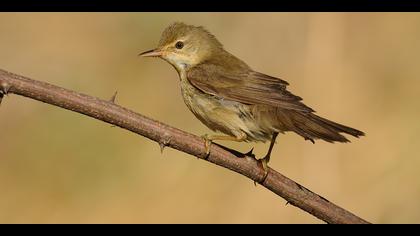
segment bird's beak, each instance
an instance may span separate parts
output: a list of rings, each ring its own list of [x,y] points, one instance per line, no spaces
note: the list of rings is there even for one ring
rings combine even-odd
[[[162,56],[162,51],[160,51],[160,50],[156,48],[156,49],[149,50],[141,53],[139,54],[138,55],[138,56],[147,57],[158,57]]]

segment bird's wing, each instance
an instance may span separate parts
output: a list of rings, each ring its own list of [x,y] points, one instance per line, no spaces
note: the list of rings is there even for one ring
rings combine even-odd
[[[313,112],[313,110],[301,102],[302,98],[287,91],[286,86],[289,84],[284,80],[247,69],[243,69],[237,70],[227,69],[223,66],[212,64],[202,64],[193,67],[187,71],[187,78],[190,83],[198,89],[205,93],[226,99],[235,101],[246,104],[260,104],[284,108],[285,109],[308,112]]]

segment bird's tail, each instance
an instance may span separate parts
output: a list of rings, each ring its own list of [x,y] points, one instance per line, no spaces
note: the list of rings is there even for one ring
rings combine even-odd
[[[324,118],[318,116],[312,113],[308,113],[294,112],[292,120],[293,125],[292,131],[296,132],[307,140],[309,140],[314,143],[314,139],[320,139],[324,140],[328,142],[350,142],[347,138],[340,133],[348,134],[358,138],[360,136],[365,136],[364,132],[358,130],[350,127],[339,124]]]

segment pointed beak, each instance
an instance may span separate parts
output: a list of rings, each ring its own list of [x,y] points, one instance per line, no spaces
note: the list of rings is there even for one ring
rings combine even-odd
[[[145,57],[157,57],[162,56],[162,52],[158,49],[153,49],[151,50],[150,50],[143,52],[139,54],[138,55],[138,56]]]

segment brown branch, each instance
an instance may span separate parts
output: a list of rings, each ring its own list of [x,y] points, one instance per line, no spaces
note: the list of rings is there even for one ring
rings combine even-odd
[[[203,139],[149,118],[129,110],[114,103],[115,96],[109,101],[74,92],[57,86],[31,79],[0,70],[0,102],[4,94],[11,93],[20,95],[80,113],[136,133],[159,143],[162,149],[166,146],[179,150],[241,174],[259,183],[284,199],[289,203],[307,212],[328,223],[369,223],[354,214],[332,203],[274,170],[270,169],[266,178],[264,180],[264,172],[259,163],[254,159],[219,145],[212,145],[210,155],[206,158]]]

